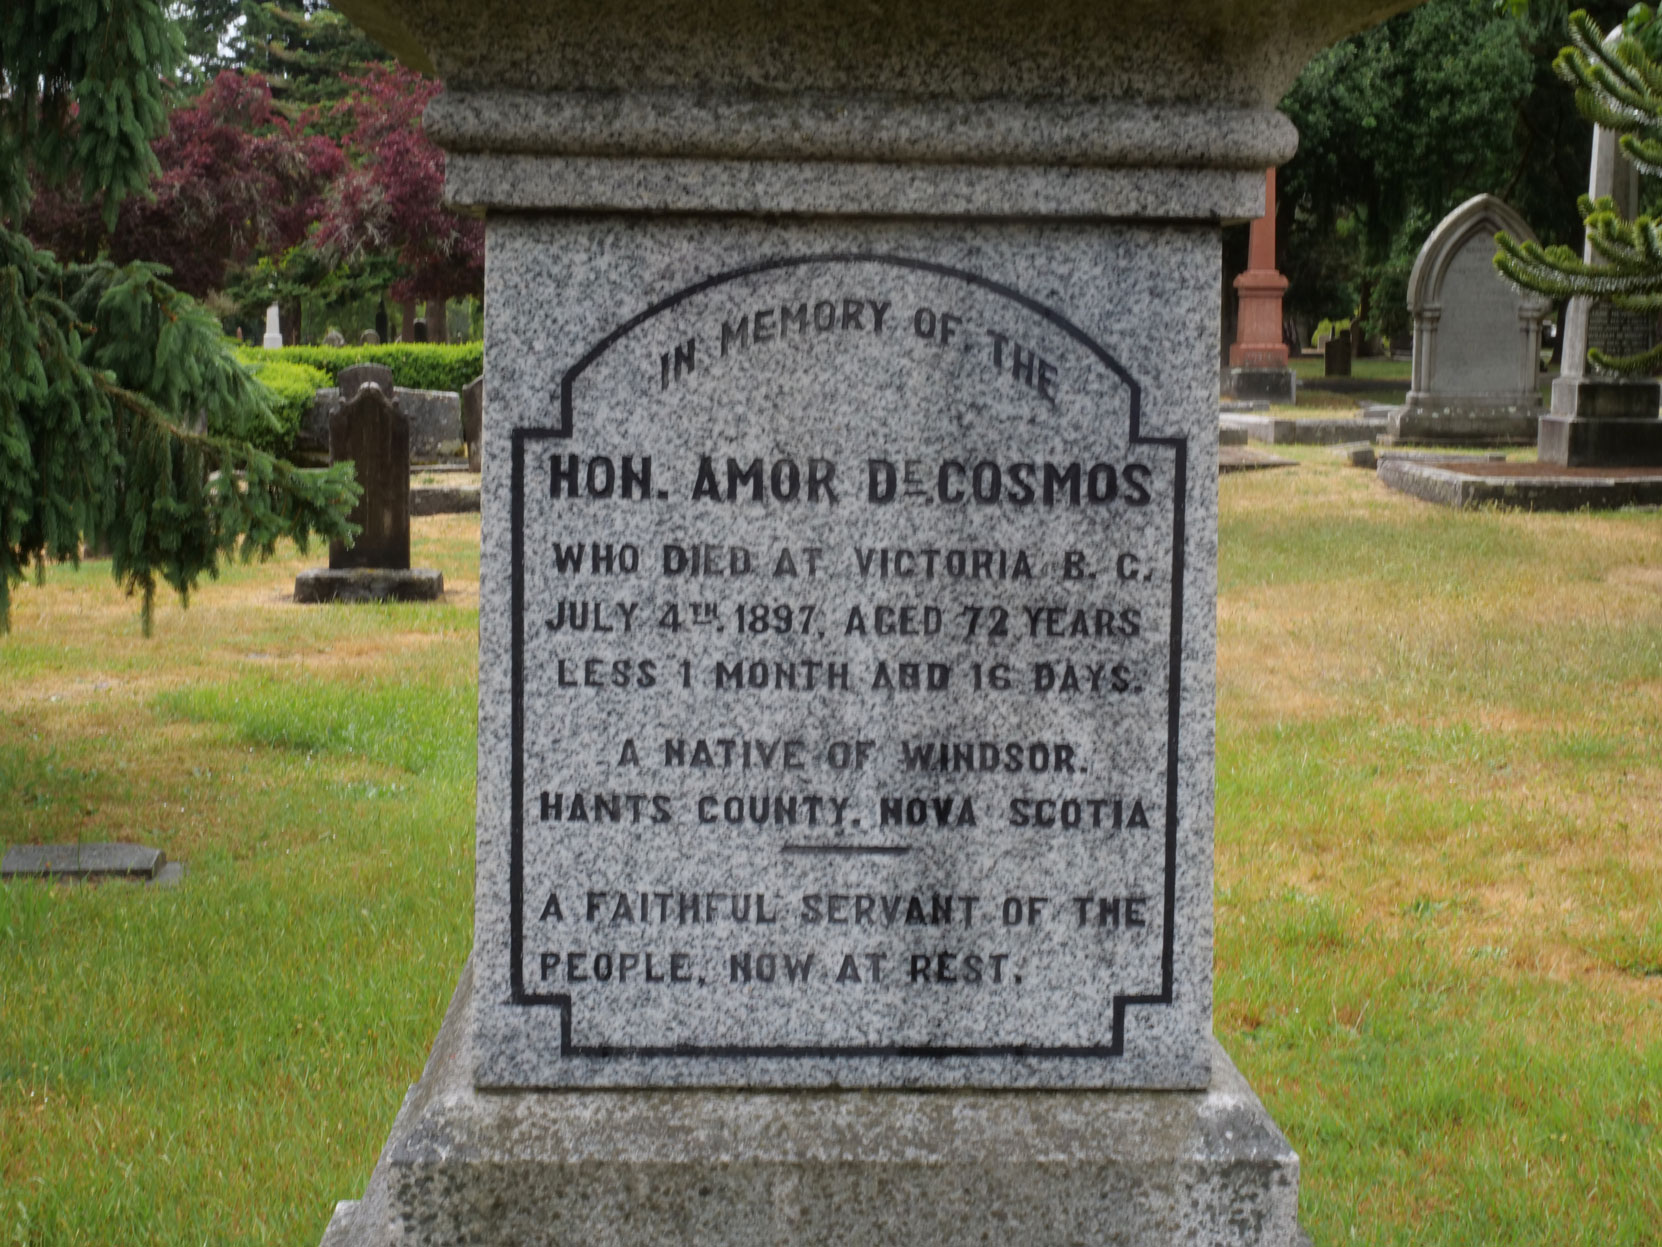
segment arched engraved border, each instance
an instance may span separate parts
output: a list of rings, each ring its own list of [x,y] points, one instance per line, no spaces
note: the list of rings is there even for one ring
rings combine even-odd
[[[1187,438],[1141,436],[1141,386],[1103,347],[1061,314],[1007,286],[970,272],[924,260],[872,253],[829,253],[764,261],[708,277],[653,304],[602,339],[561,377],[558,424],[555,428],[517,428],[512,431],[511,523],[512,527],[512,796],[510,866],[510,913],[511,1005],[552,1006],[561,1010],[560,1057],[566,1058],[635,1059],[687,1058],[959,1058],[963,1057],[1108,1058],[1123,1056],[1125,1011],[1133,1005],[1170,1005],[1172,998],[1176,896],[1179,740],[1186,529]],[[656,1046],[578,1045],[573,1042],[571,995],[527,993],[523,980],[523,864],[524,800],[523,757],[524,585],[523,562],[525,451],[528,442],[571,437],[574,383],[581,374],[617,342],[648,321],[698,294],[749,276],[816,265],[865,263],[930,273],[984,289],[1039,316],[1086,348],[1129,389],[1131,445],[1161,446],[1174,451],[1172,586],[1169,669],[1164,910],[1160,993],[1114,996],[1111,1039],[1108,1045],[1042,1047],[1034,1045],[949,1046],[935,1045],[761,1046],[680,1044]]]

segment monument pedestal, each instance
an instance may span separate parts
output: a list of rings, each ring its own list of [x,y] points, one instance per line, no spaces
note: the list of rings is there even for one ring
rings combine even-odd
[[[1608,379],[1568,378],[1553,383],[1553,413],[1541,419],[1538,436],[1538,458],[1542,463],[1565,467],[1631,467],[1662,466],[1662,419],[1658,419],[1662,388],[1657,382]]]
[[[714,1247],[829,1247],[846,1244],[948,1244],[980,1241],[985,1227],[998,1226],[999,1241],[1032,1246],[1108,1243],[1157,1247],[1307,1244],[1297,1222],[1298,1158],[1239,1073],[1214,1044],[1211,1087],[1193,1092],[839,1091],[479,1091],[473,1084],[473,974],[468,964],[426,1068],[406,1099],[362,1201],[339,1204],[322,1246],[541,1247],[583,1242],[635,1247],[693,1242]]]
[[[1286,366],[1272,367],[1245,366],[1228,368],[1224,371],[1220,388],[1225,397],[1243,401],[1260,400],[1289,406],[1297,402],[1297,374]]]

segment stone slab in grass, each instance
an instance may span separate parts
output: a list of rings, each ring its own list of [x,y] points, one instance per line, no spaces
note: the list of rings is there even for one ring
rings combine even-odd
[[[1297,466],[1296,461],[1242,446],[1224,445],[1219,450],[1219,474],[1264,470]]]
[[[436,569],[327,568],[307,570],[295,578],[294,601],[301,604],[406,602],[435,601],[442,599],[444,591],[442,572]]]
[[[29,844],[9,846],[0,860],[0,878],[52,878],[85,879],[119,878],[143,880],[154,879],[167,864],[165,854],[160,850],[144,846],[114,843],[51,845]]]
[[[1295,419],[1256,415],[1224,415],[1219,419],[1222,428],[1244,431],[1249,439],[1270,444],[1329,445],[1365,440],[1374,442],[1384,431],[1384,422],[1368,418]]]
[[[1457,509],[1491,505],[1534,511],[1604,510],[1640,506],[1662,506],[1662,468],[1563,468],[1545,464],[1508,462],[1489,459],[1457,459],[1391,455],[1382,457],[1378,470],[1379,479],[1389,488],[1429,502]]]
[[[1374,446],[1368,442],[1355,442],[1334,446],[1334,452],[1349,466],[1373,470],[1377,465],[1377,454]]]
[[[411,516],[423,516],[444,514],[476,513],[480,511],[480,488],[476,486],[412,486],[409,499],[409,507]]]

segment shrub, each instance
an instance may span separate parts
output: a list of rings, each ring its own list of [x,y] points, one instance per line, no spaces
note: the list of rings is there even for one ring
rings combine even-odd
[[[285,455],[291,450],[302,422],[317,390],[329,384],[329,376],[319,369],[298,363],[254,356],[276,354],[238,350],[238,357],[269,396],[275,426],[254,426],[242,432],[259,448],[278,455]]]
[[[268,350],[249,346],[240,354],[250,366],[267,360],[306,365],[326,373],[330,385],[342,369],[360,363],[382,364],[392,370],[395,385],[404,388],[459,392],[483,371],[483,343],[473,342],[458,344],[394,344],[374,346],[299,346]]]

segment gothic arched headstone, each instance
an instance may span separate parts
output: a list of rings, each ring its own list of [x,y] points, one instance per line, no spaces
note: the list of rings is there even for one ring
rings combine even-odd
[[[1390,417],[1390,433],[1400,441],[1475,444],[1533,444],[1542,405],[1539,387],[1541,322],[1551,308],[1548,299],[1513,288],[1494,268],[1495,234],[1503,230],[1519,240],[1535,240],[1533,231],[1516,211],[1492,195],[1474,197],[1450,213],[1430,235],[1418,256],[1409,281],[1408,301],[1414,322],[1412,386],[1405,405]]]

